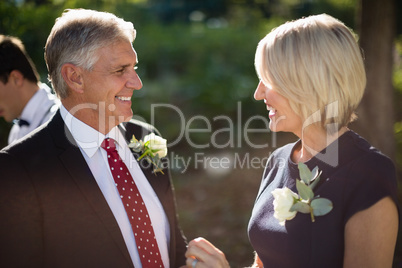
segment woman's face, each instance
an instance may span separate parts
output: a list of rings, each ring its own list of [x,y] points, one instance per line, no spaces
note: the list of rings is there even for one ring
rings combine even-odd
[[[279,94],[272,86],[271,84],[265,84],[261,81],[260,81],[254,94],[254,98],[257,100],[264,100],[265,105],[269,111],[269,118],[270,120],[269,127],[271,131],[276,132],[282,131],[285,132],[291,132],[295,134],[300,137],[302,130],[302,120],[300,116],[296,114],[290,106],[288,99]]]

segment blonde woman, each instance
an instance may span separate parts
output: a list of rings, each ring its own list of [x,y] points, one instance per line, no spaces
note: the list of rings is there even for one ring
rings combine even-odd
[[[260,41],[256,50],[255,65],[260,82],[254,94],[255,100],[263,100],[269,112],[270,130],[277,132],[282,131],[291,132],[298,136],[299,140],[276,150],[269,158],[248,226],[249,239],[256,253],[254,267],[299,267],[391,267],[395,247],[399,221],[397,203],[395,168],[390,159],[374,148],[364,139],[347,127],[354,118],[354,112],[363,97],[366,79],[362,55],[351,30],[338,20],[328,15],[322,14],[288,22],[275,29]],[[188,267],[229,267],[224,254],[203,238],[191,241],[186,255]]]

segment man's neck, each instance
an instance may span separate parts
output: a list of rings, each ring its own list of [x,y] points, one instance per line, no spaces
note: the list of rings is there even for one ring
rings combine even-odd
[[[87,103],[78,104],[71,102],[66,99],[61,101],[63,105],[70,114],[79,120],[101,133],[105,135],[110,132],[110,130],[117,126],[120,123],[113,120],[107,119],[100,116],[100,112],[98,111],[98,107],[94,104]]]
[[[25,107],[29,101],[39,89],[40,88],[38,84],[31,82],[25,79],[23,84],[19,91],[20,97],[20,102],[22,107]]]

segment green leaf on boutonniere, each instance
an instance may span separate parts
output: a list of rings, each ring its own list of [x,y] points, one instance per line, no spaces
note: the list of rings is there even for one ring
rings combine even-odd
[[[296,187],[300,196],[303,200],[311,200],[314,196],[314,194],[312,190],[306,185],[301,181],[300,180],[296,180]]]
[[[309,169],[305,164],[300,162],[298,165],[299,172],[300,178],[305,184],[305,185],[309,185],[311,180],[312,180],[312,173]]]
[[[298,201],[298,202],[295,203],[290,209],[291,212],[296,211],[303,213],[309,213],[311,212],[311,208],[309,204],[307,203]]]
[[[311,204],[310,204],[313,210],[313,214],[316,216],[321,216],[325,215],[331,211],[333,207],[333,206],[332,202],[328,199],[324,198],[317,198],[313,200],[312,199]]]
[[[308,186],[312,189],[310,190],[314,190],[315,186],[317,185],[320,180],[320,177],[322,173],[322,171],[320,171],[319,172],[318,167],[315,167],[312,172],[313,176],[313,177],[310,183],[312,183]]]

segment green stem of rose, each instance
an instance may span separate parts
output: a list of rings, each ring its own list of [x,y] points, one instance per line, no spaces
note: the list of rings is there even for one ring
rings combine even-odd
[[[138,158],[138,162],[140,160],[147,155],[150,151],[150,149],[149,149],[145,150],[145,152]]]
[[[137,161],[139,161],[143,158],[149,154],[152,156],[147,159],[157,168],[154,169],[155,175],[156,173],[157,172],[161,172],[163,174],[165,173],[161,170],[163,169],[158,168],[158,167],[157,163],[154,162],[152,158],[152,157],[153,150],[152,150],[148,148],[148,149],[145,150],[143,154],[139,157]]]
[[[163,175],[164,173],[161,168],[158,167],[157,163],[154,162],[152,158],[150,160],[153,165],[155,166],[154,171],[155,175],[157,171],[158,172],[161,172]]]
[[[310,207],[310,211],[311,219],[312,222],[315,222],[315,218],[313,212],[313,208]]]

